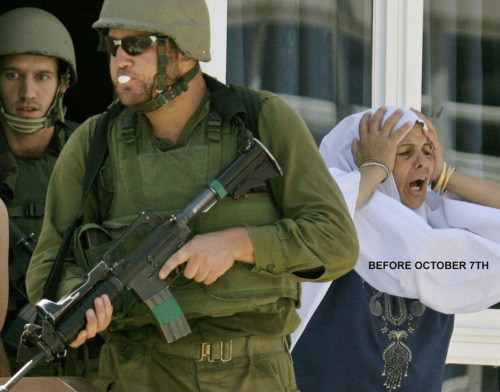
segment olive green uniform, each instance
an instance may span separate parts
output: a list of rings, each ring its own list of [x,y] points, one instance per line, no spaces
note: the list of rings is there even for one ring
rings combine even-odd
[[[2,170],[0,177],[0,196],[8,208],[9,217],[20,229],[27,236],[31,234],[38,238],[41,231],[44,213],[45,198],[50,177],[56,161],[63,146],[74,129],[69,127],[62,123],[58,123],[51,140],[44,155],[38,159],[32,159],[14,156],[9,147],[0,124],[0,159]],[[4,331],[8,329],[15,315],[28,301],[24,283],[26,272],[29,262],[29,255],[20,245],[9,247],[9,274],[10,282],[8,315]]]
[[[39,237],[41,231],[44,213],[46,193],[50,177],[57,159],[64,145],[77,125],[70,122],[65,123],[56,122],[54,134],[43,156],[37,159],[17,157],[10,151],[3,130],[0,129],[0,159],[2,170],[0,178],[0,196],[8,208],[9,217],[26,236],[33,234],[35,239]],[[29,263],[30,255],[21,245],[16,245],[9,248],[9,301],[8,312],[2,335],[8,355],[11,369],[14,370],[19,366],[16,362],[18,338],[17,334],[22,330],[24,322],[20,319],[16,320],[16,315],[29,301],[26,293],[25,282],[26,271]],[[30,375],[62,375],[67,373],[60,362],[56,363],[37,367]],[[69,375],[77,375],[72,369]],[[77,374],[83,375],[83,370]],[[94,368],[98,367],[94,363]],[[15,321],[15,327],[12,326]]]
[[[259,137],[283,168],[284,176],[270,180],[268,185],[237,201],[226,198],[200,217],[192,228],[194,234],[241,226],[247,227],[254,247],[256,265],[238,262],[212,285],[182,280],[170,288],[187,317],[193,332],[170,345],[162,341],[145,306],[139,303],[128,293],[121,294],[115,303],[109,338],[101,353],[100,374],[97,384],[101,389],[155,391],[216,391],[297,390],[286,338],[300,323],[295,309],[300,299],[300,281],[308,280],[325,281],[335,279],[352,269],[358,254],[357,237],[341,193],[333,181],[303,120],[278,95],[260,91]],[[126,110],[110,123],[108,137],[109,153],[86,203],[84,225],[76,231],[75,238],[96,221],[115,239],[141,210],[150,210],[164,216],[179,212],[237,156],[237,136],[226,121],[219,130],[209,126],[210,101],[207,96],[181,133],[176,144],[155,138],[146,117]],[[61,154],[48,190],[46,218],[41,237],[28,271],[27,287],[32,302],[38,299],[66,229],[79,208],[86,157],[98,116],[86,121],[76,132]],[[76,258],[67,258],[59,295],[68,293],[97,261],[89,252],[84,257],[78,244],[74,251]]]

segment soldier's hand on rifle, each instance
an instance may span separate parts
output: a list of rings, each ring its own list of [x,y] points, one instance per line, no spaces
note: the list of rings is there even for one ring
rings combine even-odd
[[[86,325],[86,329],[80,331],[75,340],[70,345],[70,347],[76,348],[83,344],[88,339],[95,337],[100,332],[106,329],[110,323],[113,309],[109,296],[105,294],[100,297],[97,297],[94,301],[95,309],[88,309],[86,313],[87,324]]]
[[[193,238],[183,246],[166,261],[159,274],[160,279],[164,279],[181,264],[186,263],[184,271],[184,276],[189,279],[193,279],[198,282],[202,282],[207,285],[213,283],[228,270],[231,268],[236,260],[252,264],[255,264],[255,259],[253,247],[247,228],[232,228],[226,230],[210,233],[198,235]]]

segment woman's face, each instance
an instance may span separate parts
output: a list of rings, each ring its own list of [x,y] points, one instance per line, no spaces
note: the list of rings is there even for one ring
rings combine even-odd
[[[421,206],[425,200],[427,189],[434,166],[434,162],[433,149],[432,145],[424,134],[422,124],[417,123],[400,142],[397,147],[395,165],[393,171],[394,178],[402,203],[411,209],[415,209]]]

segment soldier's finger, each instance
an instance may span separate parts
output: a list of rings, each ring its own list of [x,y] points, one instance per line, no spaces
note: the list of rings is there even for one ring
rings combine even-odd
[[[87,323],[86,327],[87,335],[87,339],[92,338],[97,334],[98,323],[98,319],[96,313],[96,311],[92,309],[88,309],[86,313]],[[95,299],[100,301],[100,298]]]
[[[84,344],[87,338],[87,331],[85,330],[81,330],[75,339],[71,344],[70,342],[70,347],[75,348],[77,348],[83,344]]]
[[[98,332],[105,328],[104,327],[106,323],[106,317],[103,299],[101,297],[97,297],[94,301],[95,313],[97,322],[96,331]]]
[[[184,251],[184,247],[181,247],[178,251],[171,256],[165,263],[161,269],[159,273],[159,277],[160,279],[164,279],[175,269],[185,262],[186,262],[187,258]]]
[[[110,299],[108,295],[104,294],[101,298],[103,299],[105,312],[106,325],[105,328],[107,328],[107,327],[111,321],[113,312],[113,307]]]

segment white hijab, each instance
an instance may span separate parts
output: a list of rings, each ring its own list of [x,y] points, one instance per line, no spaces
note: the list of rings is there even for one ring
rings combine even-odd
[[[355,270],[363,279],[378,290],[397,296],[418,299],[424,304],[443,313],[464,313],[482,310],[500,301],[500,210],[460,201],[456,196],[448,193],[441,197],[429,188],[425,203],[415,211],[402,205],[392,174],[359,209],[355,210],[359,188],[360,174],[354,161],[351,148],[353,138],[359,138],[359,123],[363,113],[358,113],[345,118],[324,138],[320,146],[320,151],[343,194],[356,227],[360,244],[360,254]],[[328,289],[330,282],[325,284],[303,283],[302,307],[298,310],[303,322],[292,338],[295,343]],[[395,268],[375,269],[370,267],[370,261],[410,261],[410,269]],[[394,129],[398,128],[408,121],[423,122],[411,111],[404,108],[404,114]],[[456,261],[465,263],[455,265],[454,269],[438,269],[446,264],[431,264],[417,263],[426,261]],[[388,107],[384,120],[395,111],[398,107]]]

